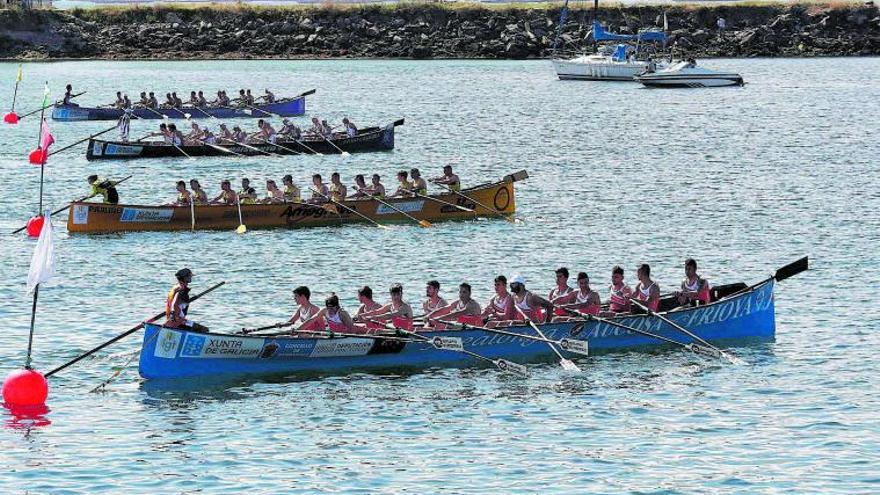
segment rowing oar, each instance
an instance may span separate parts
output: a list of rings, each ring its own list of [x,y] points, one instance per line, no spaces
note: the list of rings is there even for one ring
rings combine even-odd
[[[436,202],[442,204],[454,207],[462,211],[471,213],[475,213],[475,210],[458,205],[427,195],[421,194],[413,190],[414,191],[409,191],[416,196]]]
[[[342,156],[350,156],[350,153],[344,150],[335,144],[333,141],[322,134],[320,134],[321,137],[334,148],[338,151],[339,151]]]
[[[375,200],[393,210],[418,223],[421,227],[426,228],[430,227],[433,225],[426,220],[420,220],[376,196],[368,195],[369,198]],[[362,191],[360,188],[358,191]]]
[[[329,197],[318,191],[310,187],[311,190],[332,203],[343,208],[352,213],[382,229],[387,229],[388,227],[379,223],[354,209],[332,199],[332,197]]]
[[[69,145],[62,148],[54,151],[48,154],[47,156],[52,156],[59,153],[67,150],[84,142],[106,133],[118,128],[117,124],[112,127],[107,129],[91,135],[87,137]]]
[[[221,146],[209,143],[202,141],[203,144],[217,150],[230,154],[241,157],[246,157],[246,155],[241,154],[228,149]]]
[[[260,331],[277,328],[282,328],[288,326],[290,326],[294,323],[288,322],[284,323],[277,323],[261,327],[253,328],[247,329],[249,328],[242,328],[239,333],[242,334],[248,334]]]
[[[249,105],[242,100],[239,100],[243,106],[248,107],[249,109],[258,111],[268,116],[278,117],[279,118],[284,117],[279,114],[274,113]],[[295,96],[288,99],[288,100],[296,100],[315,93],[316,89],[312,89]]]
[[[97,195],[97,193],[79,199],[70,203],[65,206],[58,209],[50,213],[50,216],[54,216],[53,215],[69,209],[72,203],[77,202],[81,202],[91,198]],[[130,175],[114,183],[114,186],[120,184],[134,176]],[[10,233],[10,235],[16,234],[26,229],[28,226],[24,226]]]
[[[557,345],[564,350],[575,354],[588,355],[588,346],[586,341],[577,339],[563,338],[559,340],[553,340],[519,333],[505,330],[482,326],[478,326],[457,322],[445,320],[437,320],[449,326],[458,326],[463,330],[472,329],[500,335],[511,336],[533,341]]]
[[[247,229],[243,222],[243,217],[242,215],[240,193],[239,195],[236,195],[237,203],[238,214],[240,221],[240,225],[236,228],[236,233],[243,234],[247,232]]]
[[[775,274],[764,280],[727,296],[728,298],[734,295],[753,290],[756,287],[765,283],[770,280],[774,280],[779,282],[792,277],[800,273],[809,269],[809,261],[807,256],[805,256],[776,270]]]
[[[516,220],[512,215],[506,214],[494,208],[492,208],[464,194],[460,192],[455,190],[446,184],[431,182],[442,187],[457,195],[474,202],[474,203],[483,208],[494,213],[495,214],[502,217],[506,220],[510,222],[515,222]]]
[[[286,147],[278,144],[277,143],[273,143],[265,139],[254,137],[254,139],[256,139],[272,146],[283,149],[292,153],[299,155],[303,154],[302,153],[298,151]]]
[[[150,323],[166,315],[164,311],[151,318],[140,323],[134,327],[71,360],[64,364],[50,371],[44,375],[47,378],[64,369],[118,341],[142,328],[145,323]],[[192,297],[189,302],[193,302],[203,296],[225,284],[225,280]]]
[[[313,154],[319,156],[323,156],[323,153],[321,153],[316,150],[305,144],[304,139],[303,140],[299,140],[293,139],[293,141],[302,146]]]
[[[553,344],[547,342],[547,344],[560,359],[560,364],[566,371],[575,371],[579,372],[582,370],[573,362],[565,358]],[[530,327],[543,339],[547,340],[547,338],[536,324],[525,314],[521,308],[515,304],[513,305]]]
[[[630,302],[645,311],[650,315],[658,318],[680,332],[686,335],[697,342],[717,353],[733,364],[744,364],[746,363],[734,355],[723,350],[715,346],[681,325],[662,315],[654,311],[649,308],[639,300],[631,297]]]
[[[19,115],[19,120],[42,111],[48,108],[56,105],[63,102],[63,100],[57,100],[51,104],[46,105],[40,108],[20,116]],[[71,95],[71,99],[72,99],[86,93],[84,90],[83,92]]]

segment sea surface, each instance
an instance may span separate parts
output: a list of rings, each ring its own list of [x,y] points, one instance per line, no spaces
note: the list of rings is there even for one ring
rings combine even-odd
[[[84,144],[49,159],[42,205],[55,208],[87,194],[86,175],[134,176],[119,188],[123,202],[147,204],[172,201],[177,179],[197,178],[214,194],[221,180],[249,177],[259,185],[290,172],[301,185],[314,173],[381,173],[389,186],[397,169],[419,167],[430,177],[451,163],[468,186],[525,168],[532,177],[516,186],[519,223],[490,220],[438,224],[429,229],[403,224],[384,230],[363,226],[273,231],[67,235],[64,214],[55,218],[57,276],[40,290],[34,347],[35,367],[47,371],[162,310],[176,269],[192,267],[196,291],[225,280],[226,285],[193,305],[191,316],[216,330],[230,331],[286,319],[294,310],[291,289],[308,284],[318,302],[333,290],[353,312],[356,288],[369,283],[383,301],[389,284],[400,281],[410,302],[421,303],[425,280],[437,278],[447,299],[462,280],[473,284],[475,298],[485,304],[496,274],[523,274],[539,294],[550,290],[557,266],[588,272],[604,298],[612,265],[622,265],[631,284],[637,263],[649,263],[662,291],[675,289],[683,275],[682,260],[694,256],[710,283],[757,282],[788,262],[809,254],[812,269],[776,286],[777,339],[734,349],[749,364],[737,366],[679,351],[609,354],[579,359],[583,374],[569,374],[553,363],[531,365],[531,377],[521,380],[484,367],[234,381],[217,385],[154,386],[137,377],[139,333],[50,378],[49,413],[33,421],[0,412],[0,493],[9,494],[542,493],[734,494],[777,493],[867,494],[880,492],[878,249],[880,245],[880,138],[880,59],[711,60],[704,65],[743,73],[746,87],[709,90],[653,90],[627,83],[560,82],[547,61],[345,61],[71,62],[26,64],[16,107],[21,113],[39,106],[45,80],[54,96],[70,81],[85,106],[109,102],[115,92],[165,91],[271,89],[280,97],[316,88],[307,112],[337,123],[346,115],[362,126],[405,117],[393,153],[319,157],[178,159],[86,162]],[[35,241],[3,233],[0,243],[0,376],[20,368],[24,362],[32,300],[24,285]],[[0,232],[12,232],[38,211],[39,170],[25,160],[37,141],[37,118],[29,117],[16,126],[0,126]],[[58,149],[114,123],[50,123]],[[10,108],[16,64],[0,64],[2,112]],[[153,130],[154,121],[132,123],[133,138]],[[99,392],[89,392],[118,370],[122,374]]]

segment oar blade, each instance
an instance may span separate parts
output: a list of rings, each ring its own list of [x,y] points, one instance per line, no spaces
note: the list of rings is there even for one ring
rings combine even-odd
[[[429,228],[433,225],[431,223],[425,220],[420,220],[419,223],[420,226],[424,228]]]
[[[570,360],[564,358],[560,360],[560,364],[564,370],[571,372],[577,372],[579,373],[583,371],[574,363]]]
[[[809,264],[808,257],[806,256],[781,268],[776,271],[775,278],[777,282],[787,279],[809,269]]]
[[[512,374],[517,376],[524,377],[528,377],[529,375],[528,368],[524,365],[517,363],[504,359],[499,359],[493,362],[498,369],[504,372]]]
[[[431,343],[436,349],[463,352],[464,350],[462,339],[458,337],[449,337],[435,336],[431,341]]]
[[[560,339],[559,346],[561,349],[571,353],[587,356],[589,355],[588,348],[588,342],[584,340],[566,338]]]
[[[246,225],[242,224],[241,225],[240,224],[236,230],[236,233],[241,234],[245,234],[247,231]]]
[[[341,156],[346,157],[352,156],[351,155],[350,153],[346,151],[342,151]]]

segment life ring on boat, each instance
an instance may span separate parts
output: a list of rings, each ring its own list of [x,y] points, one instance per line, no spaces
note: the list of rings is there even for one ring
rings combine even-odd
[[[496,210],[503,211],[510,205],[510,194],[507,187],[502,187],[497,190],[493,199],[493,204]]]

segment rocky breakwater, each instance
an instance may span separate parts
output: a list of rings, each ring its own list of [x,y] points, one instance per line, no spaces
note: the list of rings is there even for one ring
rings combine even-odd
[[[10,59],[96,58],[107,59],[314,58],[342,57],[459,58],[548,58],[558,29],[559,7],[491,6],[446,6],[435,4],[403,4],[386,6],[245,8],[239,7],[175,8],[171,7],[76,10],[0,11],[0,57]],[[880,55],[880,13],[874,5],[833,6],[813,4],[809,5],[716,6],[646,6],[600,9],[600,19],[614,31],[626,33],[661,24],[664,12],[668,18],[670,43],[684,54],[700,57],[803,56]],[[588,45],[590,11],[574,9],[563,28],[559,46],[567,51]],[[716,22],[720,16],[726,20],[726,30],[718,30]]]

